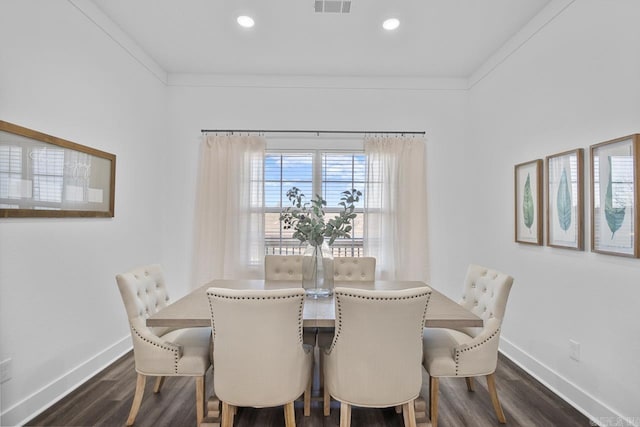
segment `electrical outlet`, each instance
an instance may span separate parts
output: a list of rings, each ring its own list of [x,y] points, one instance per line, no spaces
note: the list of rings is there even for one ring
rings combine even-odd
[[[8,358],[0,362],[0,384],[6,382],[11,379],[11,375],[12,375],[11,371],[12,359]]]
[[[580,343],[574,340],[570,339],[569,342],[569,357],[574,360],[576,361],[580,361]]]

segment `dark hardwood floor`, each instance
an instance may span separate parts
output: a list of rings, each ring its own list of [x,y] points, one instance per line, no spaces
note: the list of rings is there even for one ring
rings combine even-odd
[[[128,353],[83,385],[26,424],[30,426],[123,426],[127,418],[134,392],[136,375],[134,368],[132,353]],[[509,360],[501,355],[496,374],[498,392],[507,420],[507,426],[539,426],[584,427],[589,425],[588,419],[539,383]],[[148,380],[140,411],[136,420],[136,426],[170,427],[194,426],[196,422],[195,405],[195,380],[187,378],[167,378],[161,392],[153,394],[153,380]],[[480,378],[476,382],[476,392],[468,392],[464,379],[440,379],[439,427],[479,427],[500,425],[496,419],[484,379]],[[352,412],[352,427],[403,427],[402,415],[396,414],[395,409],[372,409],[354,408]],[[282,408],[255,409],[251,408],[240,408],[236,417],[235,427],[266,426],[284,426],[284,416]],[[331,416],[326,418],[322,414],[322,405],[320,401],[313,401],[311,417],[302,417],[302,402],[296,402],[296,418],[298,427],[339,427],[339,406],[337,402],[332,402]],[[422,395],[428,400],[426,372]],[[212,393],[212,380],[209,372],[207,388],[208,393]]]

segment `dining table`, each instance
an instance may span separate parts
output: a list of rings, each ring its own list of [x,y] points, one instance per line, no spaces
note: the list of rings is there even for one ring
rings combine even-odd
[[[296,281],[256,280],[227,280],[214,280],[196,289],[150,316],[146,321],[147,326],[154,327],[160,326],[181,328],[211,326],[211,315],[206,292],[208,288],[212,287],[236,289],[279,289],[301,287],[300,283]],[[448,297],[431,287],[431,295],[426,312],[425,327],[443,327],[448,328],[483,327],[483,320]],[[303,326],[313,328],[332,328],[335,324],[335,300],[332,296],[321,298],[306,298],[304,305],[303,320]],[[378,290],[399,290],[427,286],[424,282],[416,281],[338,281],[334,283],[335,287]]]
[[[237,289],[254,289],[258,290],[300,288],[302,283],[295,281],[256,280],[215,280],[199,287],[147,318],[146,325],[152,327],[169,327],[182,328],[211,326],[211,316],[207,292],[210,287]],[[431,293],[425,316],[425,327],[444,327],[448,328],[483,327],[483,320],[431,286]],[[335,327],[335,299],[333,295],[322,298],[305,298],[303,311],[303,327],[330,330]],[[400,290],[427,286],[423,281],[377,281],[335,281],[335,287],[377,290]],[[220,425],[220,402],[215,392],[208,397],[206,407],[207,415],[202,425]],[[322,375],[318,373],[317,378],[314,373],[314,386],[312,400],[323,401],[322,386]],[[416,402],[416,417],[426,417],[426,405],[421,396]]]

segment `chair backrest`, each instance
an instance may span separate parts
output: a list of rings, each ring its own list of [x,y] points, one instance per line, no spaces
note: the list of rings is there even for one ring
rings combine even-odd
[[[508,298],[513,281],[512,277],[506,274],[484,267],[472,264],[468,268],[464,283],[463,296],[458,303],[480,317],[485,321],[485,327],[488,325],[500,325],[505,313]],[[472,336],[476,336],[482,328],[464,328],[464,332]],[[487,322],[494,318],[499,321]]]
[[[116,277],[117,284],[130,322],[132,326],[141,331],[150,331],[155,335],[162,335],[170,328],[148,328],[146,325],[146,319],[171,303],[167,289],[162,269],[160,265],[154,264],[153,265],[143,266],[122,274],[118,274]]]
[[[334,269],[334,281],[375,281],[375,276],[376,258],[372,257],[335,257],[333,265]]]
[[[138,372],[150,375],[176,372],[177,368],[174,357],[179,357],[181,351],[179,347],[160,338],[174,328],[164,327],[146,327],[146,319],[171,303],[170,302],[162,270],[159,265],[148,265],[117,275],[116,280],[129,320],[134,352],[135,367]]]
[[[214,388],[218,397],[223,401],[236,406],[264,407],[281,405],[294,400],[302,394],[309,380],[309,372],[302,372],[309,349],[303,347],[303,311],[305,291],[301,288],[270,290],[236,290],[210,287],[207,292],[211,312],[213,339]]]
[[[332,396],[355,405],[366,406],[391,406],[409,401],[419,394],[422,382],[422,332],[431,289],[427,287],[388,291],[353,289],[337,287],[335,291],[336,319],[336,332],[326,358],[325,382]]]
[[[493,316],[501,320],[504,316],[507,301],[513,281],[512,277],[506,274],[477,265],[469,265],[465,279],[462,300],[458,303],[486,321]]]
[[[265,255],[265,280],[296,281],[302,282],[302,267],[303,255]]]

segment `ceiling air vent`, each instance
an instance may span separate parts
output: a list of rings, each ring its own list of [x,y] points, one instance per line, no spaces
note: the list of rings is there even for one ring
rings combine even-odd
[[[351,6],[351,0],[315,0],[315,13],[349,13]]]

